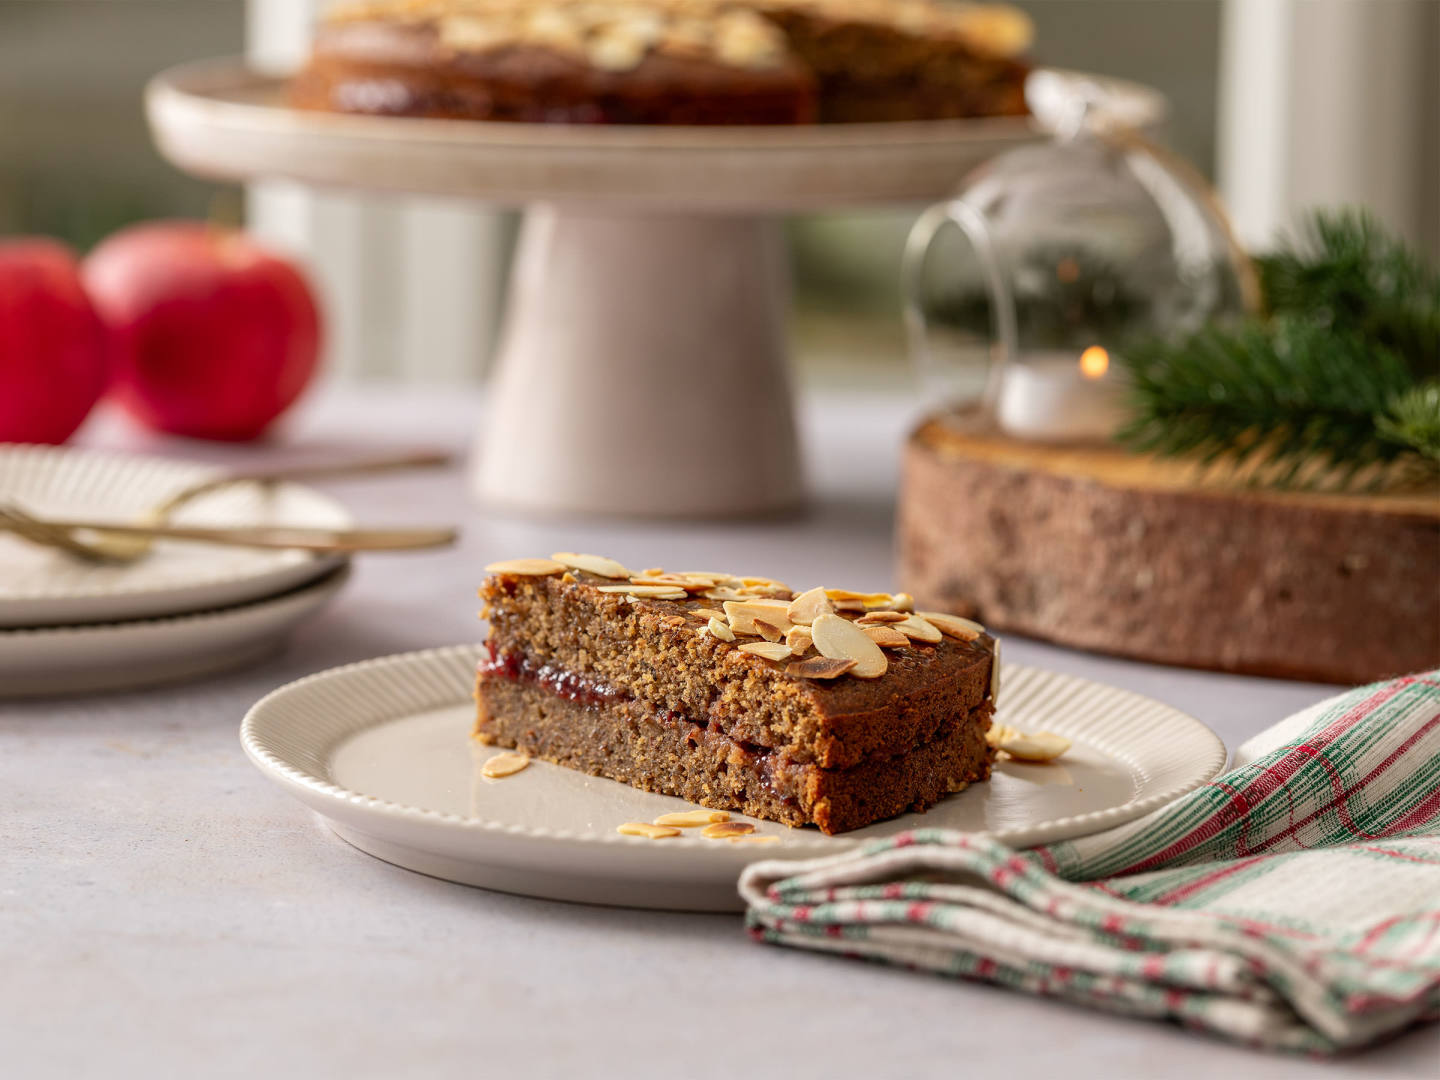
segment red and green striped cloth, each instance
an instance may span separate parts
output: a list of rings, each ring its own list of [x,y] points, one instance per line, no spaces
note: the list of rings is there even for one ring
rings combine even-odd
[[[768,861],[750,866],[741,879],[751,933],[764,941],[871,959],[1184,1024],[1261,1047],[1324,1053],[1364,1045],[1419,1021],[1440,1019],[1440,677],[1440,670],[1356,689],[1290,718],[1240,748],[1233,770],[1141,820],[1097,835],[1018,852],[981,835],[922,828],[833,857],[802,862]]]

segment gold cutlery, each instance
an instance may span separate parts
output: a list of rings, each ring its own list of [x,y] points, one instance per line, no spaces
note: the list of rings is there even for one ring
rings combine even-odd
[[[85,526],[88,535],[77,539],[68,528],[53,529],[37,528],[35,519],[11,504],[7,508],[13,514],[27,519],[24,530],[11,522],[8,530],[33,540],[55,546],[86,560],[119,563],[136,561],[149,553],[156,538],[180,538],[176,534],[152,531],[166,525],[172,513],[196,498],[230,486],[248,483],[270,485],[283,482],[369,475],[397,470],[448,465],[452,459],[448,452],[418,451],[356,461],[291,465],[272,468],[225,473],[188,485],[136,516],[126,529],[116,522]],[[306,546],[264,543],[244,546]],[[438,530],[411,530],[428,536]],[[328,548],[324,550],[365,550],[360,548]],[[237,529],[223,529],[234,536]]]
[[[30,515],[11,504],[0,502],[0,531],[8,531],[34,543],[55,547],[93,562],[115,562],[104,545],[97,545],[85,534],[104,533],[118,537],[150,540],[171,539],[239,547],[295,549],[326,553],[416,550],[446,546],[454,542],[458,534],[454,528],[340,529],[288,526],[214,527],[169,525],[121,525],[108,522],[42,519]]]

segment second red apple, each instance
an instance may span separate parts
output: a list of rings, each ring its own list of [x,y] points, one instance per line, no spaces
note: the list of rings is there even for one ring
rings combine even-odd
[[[317,370],[322,325],[311,289],[297,267],[259,247],[240,232],[192,222],[154,222],[125,229],[100,244],[84,263],[84,279],[89,293],[114,334],[114,398],[146,426],[176,435],[219,440],[245,440],[257,437],[294,402]]]

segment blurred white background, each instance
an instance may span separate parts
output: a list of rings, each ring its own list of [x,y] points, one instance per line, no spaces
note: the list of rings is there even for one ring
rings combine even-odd
[[[154,216],[203,216],[248,221],[260,234],[308,259],[327,297],[331,320],[330,369],[338,377],[470,382],[481,375],[493,341],[513,231],[512,215],[492,208],[341,193],[319,194],[273,182],[244,193],[183,178],[156,156],[145,131],[139,95],[149,74],[183,60],[246,51],[260,63],[287,65],[303,57],[316,0],[0,0],[0,233],[38,232],[61,236],[82,249],[122,223]],[[1307,206],[1362,202],[1420,246],[1440,256],[1440,0],[1017,0],[1036,21],[1038,61],[1123,76],[1160,87],[1173,105],[1165,139],[1217,181],[1244,241],[1261,248]],[[789,225],[799,296],[795,330],[803,377],[858,382],[908,378],[895,306],[899,246],[916,208],[800,219]]]

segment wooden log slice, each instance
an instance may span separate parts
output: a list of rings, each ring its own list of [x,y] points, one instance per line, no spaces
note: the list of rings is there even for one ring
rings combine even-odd
[[[975,617],[992,627],[1089,650],[1176,665],[1336,683],[1357,683],[1440,666],[1440,488],[1374,496],[1234,489],[1201,482],[1192,466],[1125,453],[1117,448],[1050,447],[930,420],[913,433],[906,449],[898,524],[901,585],[919,604]]]

